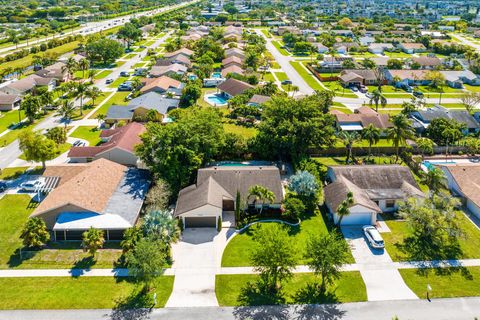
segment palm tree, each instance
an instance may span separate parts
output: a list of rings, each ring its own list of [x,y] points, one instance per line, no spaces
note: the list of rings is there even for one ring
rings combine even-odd
[[[27,27],[22,27],[21,32],[22,30],[22,33],[25,37],[26,38],[27,48],[29,45],[29,39],[32,33],[32,29],[31,29]]]
[[[387,104],[387,100],[383,94],[377,89],[376,89],[371,93],[370,104],[370,105],[375,104],[375,109],[377,113],[378,111],[378,105],[381,104],[383,108]]]
[[[50,240],[50,235],[47,229],[44,221],[41,218],[36,217],[28,219],[21,233],[20,237],[23,241],[24,247],[40,247]]]
[[[369,158],[371,155],[371,147],[379,142],[381,133],[381,130],[373,125],[371,122],[367,127],[363,128],[362,133],[362,138],[368,141],[369,143]]]
[[[399,153],[399,146],[405,144],[407,139],[413,139],[415,135],[414,132],[406,115],[400,113],[392,117],[392,123],[393,127],[389,128],[387,131],[387,138],[389,141],[393,141],[396,151],[396,161],[398,161]]]
[[[68,101],[70,100],[65,99],[60,107],[57,111],[57,115],[61,117],[64,121],[65,129],[67,126],[67,122],[68,124],[71,120],[75,111],[75,107],[73,103],[74,102]]]
[[[85,58],[83,58],[78,62],[78,66],[82,72],[82,78],[85,78],[85,71],[89,69],[90,65],[89,60]]]
[[[297,91],[298,93],[299,87],[295,85],[292,85],[291,87],[292,93],[292,97],[294,97],[296,93]]]
[[[134,90],[138,90],[143,84],[139,78],[134,78],[132,81],[132,88],[134,88]]]
[[[275,194],[267,188],[264,187],[259,185],[256,185],[249,188],[249,194],[247,198],[247,202],[252,195],[254,197],[254,201],[253,204],[255,205],[258,199],[262,201],[262,205],[260,210],[260,214],[262,212],[264,205],[265,201],[269,201],[267,202],[272,203],[275,201]]]
[[[54,101],[53,94],[53,92],[51,91],[44,91],[39,97],[40,102],[43,107],[44,114],[47,114],[47,106],[52,105]]]
[[[338,137],[347,149],[346,162],[348,164],[350,160],[351,157],[352,161],[354,160],[352,149],[353,148],[353,144],[361,139],[361,136],[355,131],[341,131],[338,135]]]
[[[89,89],[89,85],[85,83],[76,83],[74,86],[74,96],[79,99],[80,99],[80,114],[82,117],[83,113],[83,101]]]
[[[331,71],[330,76],[332,76],[333,72],[333,61],[337,54],[337,52],[336,50],[333,46],[329,48],[327,53],[331,56],[330,71]]]
[[[95,104],[95,100],[99,98],[103,93],[98,87],[94,86],[90,88],[89,87],[86,93],[86,97],[90,98],[92,101],[92,106],[96,105]]]
[[[344,217],[350,214],[349,207],[354,203],[353,194],[350,190],[347,194],[346,199],[342,201],[342,202],[338,207],[336,212],[338,217],[337,225],[339,225],[340,226],[342,221]]]
[[[69,57],[62,68],[62,72],[67,72],[67,78],[69,81],[71,77],[73,73],[74,73],[78,66],[77,62],[73,57]]]
[[[445,188],[445,178],[444,173],[441,169],[437,168],[433,168],[432,170],[428,170],[427,172],[423,174],[422,181],[423,183],[429,187],[431,191],[435,193]]]
[[[422,160],[424,159],[424,154],[426,153],[430,154],[433,153],[433,149],[434,143],[431,139],[423,137],[422,138],[418,138],[416,141],[417,148],[422,151],[421,152]]]
[[[91,84],[93,84],[95,78],[96,72],[96,70],[92,70],[92,69],[88,71],[88,77]]]
[[[87,251],[93,256],[95,256],[96,251],[101,248],[102,248],[105,241],[104,237],[104,233],[103,230],[96,229],[92,227],[86,231],[82,234],[82,245],[86,251]]]

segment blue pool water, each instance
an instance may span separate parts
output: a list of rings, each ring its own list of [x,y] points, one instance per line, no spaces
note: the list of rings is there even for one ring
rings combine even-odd
[[[428,170],[430,171],[434,169],[435,167],[435,165],[448,164],[454,164],[457,162],[453,161],[449,161],[437,162],[423,161],[423,163]]]
[[[189,80],[193,81],[197,79],[197,76],[195,75],[189,75],[188,78]]]
[[[217,105],[222,105],[227,104],[227,100],[221,96],[219,95],[211,95],[213,96],[208,96],[207,98],[210,103]]]
[[[214,72],[211,74],[211,78],[222,78],[222,76],[220,72]]]

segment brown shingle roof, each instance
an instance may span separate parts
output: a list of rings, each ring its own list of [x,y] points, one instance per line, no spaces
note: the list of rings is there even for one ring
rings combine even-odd
[[[229,74],[231,73],[235,74],[244,75],[244,69],[239,66],[235,64],[230,64],[230,65],[222,69],[221,73],[224,78]]]
[[[217,88],[222,91],[227,93],[232,96],[234,96],[242,94],[246,90],[254,88],[253,86],[249,84],[239,80],[231,78],[229,78],[224,82],[220,84]]]
[[[47,170],[44,174],[55,174],[60,177],[60,182],[59,186],[49,193],[47,197],[40,203],[31,216],[37,216],[64,205],[71,204],[92,212],[101,213],[106,206],[110,198],[117,188],[127,169],[127,167],[105,159],[99,159],[90,163],[82,164],[74,164],[58,165],[59,168]],[[70,173],[69,170],[76,170],[75,174]],[[82,169],[74,168],[76,167],[82,167]]]
[[[19,95],[12,94],[8,94],[0,93],[0,104],[12,104],[21,99]]]
[[[363,127],[367,127],[369,124],[373,124],[376,128],[384,129],[392,127],[388,114],[380,114],[368,107],[362,107],[356,110],[357,113],[351,114],[346,114],[340,111],[332,113],[336,118],[337,122],[342,123],[361,123]]]
[[[180,88],[180,87],[182,83],[179,81],[174,79],[167,76],[162,76],[158,78],[145,78],[143,82],[144,86],[140,89],[140,92],[146,92],[156,87],[160,88],[165,91],[169,89],[170,88]]]
[[[441,168],[449,172],[465,197],[469,199],[478,206],[480,207],[480,164],[453,164],[451,165],[442,165]]]

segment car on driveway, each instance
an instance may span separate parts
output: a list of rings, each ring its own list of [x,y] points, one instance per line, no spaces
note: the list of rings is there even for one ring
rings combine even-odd
[[[106,79],[105,83],[108,84],[110,84],[114,82],[115,81],[111,78],[107,78],[109,79]]]
[[[374,226],[364,226],[363,229],[364,234],[371,247],[377,249],[383,249],[384,247],[384,241],[379,232]]]
[[[130,76],[129,72],[125,71],[121,71],[123,72],[120,72],[120,76],[123,77],[129,77]]]
[[[39,180],[34,180],[36,181],[28,181],[21,184],[20,185],[20,190],[28,192],[34,192],[38,189],[44,186],[44,182]]]
[[[419,91],[413,91],[413,95],[418,98],[423,98],[424,96],[423,92]]]
[[[7,188],[7,184],[5,182],[1,181],[0,182],[0,192],[4,192]]]

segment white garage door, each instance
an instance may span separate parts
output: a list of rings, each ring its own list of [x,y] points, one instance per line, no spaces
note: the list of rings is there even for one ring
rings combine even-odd
[[[368,212],[366,213],[352,213],[348,215],[343,217],[341,224],[344,225],[370,225],[372,220],[372,213]]]

